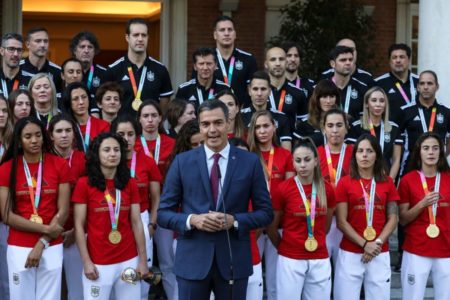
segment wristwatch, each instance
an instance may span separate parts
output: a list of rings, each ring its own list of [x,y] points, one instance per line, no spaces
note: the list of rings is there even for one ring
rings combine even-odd
[[[39,241],[44,245],[44,249],[47,249],[50,245],[48,241],[43,238],[40,238]]]
[[[376,244],[379,245],[383,245],[383,241],[379,238],[378,237],[375,241]]]
[[[152,222],[150,222],[149,225],[152,226],[152,227],[155,231],[157,228],[157,224]]]

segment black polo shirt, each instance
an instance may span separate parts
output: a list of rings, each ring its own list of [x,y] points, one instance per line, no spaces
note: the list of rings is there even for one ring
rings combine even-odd
[[[301,90],[304,94],[306,98],[308,101],[311,96],[314,89],[315,83],[313,80],[303,76],[297,76],[297,78],[291,81],[289,79],[288,82],[292,84]]]
[[[90,112],[93,113],[99,113],[100,111],[96,103],[96,99],[95,98],[96,92],[99,86],[104,83],[103,78],[106,71],[106,68],[98,64],[93,64],[94,68],[93,71],[92,80],[90,84],[90,86],[88,86],[88,81],[90,73],[90,69],[85,72],[83,72],[83,77],[82,82],[85,83],[88,88],[90,95],[91,100],[90,105]]]
[[[228,85],[221,81],[217,79],[213,80],[209,89],[205,89],[205,87],[199,84],[196,79],[192,79],[186,82],[179,85],[178,90],[176,94],[176,98],[184,99],[188,101],[193,104],[196,110],[197,110],[201,102],[205,101],[209,99],[219,92],[226,89],[231,89]]]
[[[402,111],[401,107],[407,105],[408,103],[403,97],[400,91],[396,85],[398,82],[405,93],[410,103],[415,103],[417,94],[416,89],[418,82],[419,77],[411,72],[408,73],[408,80],[405,82],[403,82],[396,77],[390,72],[389,72],[375,79],[377,85],[381,87],[386,93],[389,99],[390,119],[395,122],[398,123],[402,122]]]
[[[28,79],[23,76],[21,71],[18,72],[15,77],[11,79],[6,77],[3,71],[4,70],[0,70],[0,94],[2,94],[6,99],[13,90],[15,84],[17,89],[28,89]]]
[[[128,59],[127,54],[109,66],[104,75],[103,81],[116,81],[121,85],[124,91],[124,97],[119,114],[128,114],[136,116],[137,112],[133,110],[131,105],[135,97],[131,81],[129,77],[128,67],[132,67],[137,89],[139,88],[139,84],[144,66],[148,67],[147,69],[141,96],[142,101],[149,99],[159,101],[160,97],[170,97],[173,93],[170,77],[167,68],[160,62],[150,57],[147,57],[143,65],[139,68]]]
[[[356,68],[354,74],[353,72],[352,77],[363,83],[369,88],[376,85],[373,77],[371,73],[365,70],[358,68]],[[334,75],[334,70],[335,69],[331,68],[321,73],[321,75],[320,79],[331,79]]]
[[[217,48],[215,54],[217,62],[217,68],[214,73],[215,78],[226,83],[230,86],[240,102],[244,106],[242,107],[247,107],[251,105],[251,100],[248,94],[247,87],[250,79],[254,72],[258,70],[256,60],[250,53],[241,50],[235,47],[232,54],[228,60],[223,60],[224,65],[227,76],[230,68],[230,63],[233,57],[235,61],[232,76],[231,82],[227,82],[224,77],[222,71],[217,54]]]
[[[306,116],[297,122],[296,127],[296,128],[293,134],[294,142],[302,138],[309,137],[312,139],[316,146],[317,147],[318,147],[324,144],[324,136],[322,132],[319,128],[314,128],[308,121],[308,117]]]
[[[390,170],[392,156],[393,154],[394,145],[399,145],[403,146],[404,142],[400,130],[399,125],[392,121],[389,121],[391,128],[390,132],[384,132],[384,141],[383,156],[385,160],[387,166]],[[370,130],[366,130],[362,128],[362,124],[361,120],[357,120],[350,125],[350,129],[347,135],[346,140],[348,144],[354,144],[359,137],[363,134],[370,134]],[[380,133],[381,129],[381,125],[377,125],[379,126],[374,126],[375,135],[380,145],[381,145],[381,137]]]
[[[287,141],[292,142],[292,137],[289,122],[287,118],[284,113],[273,110],[269,110],[273,117],[275,121],[277,127],[276,132],[279,142]],[[250,125],[252,116],[257,110],[252,106],[250,106],[241,110],[242,118],[245,126],[249,129]]]
[[[49,74],[52,78],[56,88],[57,92],[61,92],[62,88],[61,67],[58,65],[52,62],[47,59],[46,60],[42,68],[38,69],[30,62],[28,57],[21,60],[20,63],[20,67],[22,75],[25,78],[27,87],[29,82],[34,75],[38,73],[45,73]]]
[[[351,118],[351,122],[359,119],[362,114],[363,106],[364,96],[368,88],[364,83],[358,80],[353,77],[351,77],[347,85],[341,90],[339,87],[341,102],[341,109],[348,113]],[[348,111],[346,108],[346,104],[348,101]]]

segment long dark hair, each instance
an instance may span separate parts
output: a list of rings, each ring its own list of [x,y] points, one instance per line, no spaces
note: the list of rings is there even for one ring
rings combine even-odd
[[[416,142],[412,151],[411,154],[408,166],[408,171],[418,170],[422,170],[422,161],[420,153],[421,147],[424,141],[428,139],[432,138],[438,141],[439,147],[439,158],[437,164],[437,172],[450,172],[450,168],[445,155],[444,144],[441,138],[438,134],[432,132],[428,132],[421,135]]]
[[[110,132],[115,133],[117,133],[118,128],[119,124],[126,123],[130,123],[132,126],[135,132],[137,139],[141,134],[141,128],[139,124],[136,119],[129,115],[120,115],[114,119],[111,124],[110,128]]]
[[[74,136],[74,140],[71,142],[73,143],[72,148],[78,150],[83,151],[83,145],[81,144],[81,140],[76,137],[80,134],[77,134],[78,130],[75,123],[71,117],[67,115],[63,114],[58,114],[51,119],[48,125],[48,135],[51,136],[55,127],[58,122],[62,121],[66,121],[70,123],[71,124]],[[54,143],[52,143],[52,148],[51,152],[56,155],[60,156],[54,145]]]
[[[358,165],[356,159],[356,155],[360,143],[365,140],[368,140],[376,154],[376,157],[373,169],[373,175],[376,182],[385,181],[387,178],[385,164],[382,153],[381,148],[376,138],[369,134],[365,133],[360,136],[357,140],[355,144],[353,149],[352,154],[350,165],[350,177],[354,179],[360,179],[361,177],[359,173]]]
[[[137,120],[139,123],[140,124],[140,122],[139,120],[141,116],[143,108],[147,106],[153,106],[156,110],[161,118],[161,122],[159,124],[158,129],[158,133],[165,133],[165,131],[163,127],[163,114],[160,106],[158,102],[154,100],[148,99],[150,100],[144,100],[142,104],[139,107],[137,114]],[[142,130],[142,126],[140,125],[140,126]]]
[[[8,101],[11,123],[15,124],[14,108],[15,108],[17,100],[18,97],[23,94],[24,95],[30,100],[30,112],[29,116],[35,116],[36,114],[36,110],[34,104],[34,99],[33,99],[31,94],[28,90],[22,89],[16,89],[9,94]]]
[[[234,99],[235,104],[238,108],[238,111],[235,117],[234,124],[234,136],[241,138],[243,138],[244,137],[246,132],[246,128],[242,118],[241,107],[242,105],[232,90],[228,89],[224,89],[215,95],[215,99],[219,99],[220,101],[220,97],[227,95],[228,95]]]
[[[85,166],[88,177],[88,184],[102,191],[106,190],[106,180],[101,170],[99,154],[100,146],[105,139],[112,138],[116,140],[120,147],[121,157],[114,179],[115,188],[121,190],[125,188],[130,178],[130,172],[127,165],[126,150],[126,143],[124,139],[116,133],[104,132],[95,137],[89,147],[86,157],[86,164]]]
[[[169,163],[167,169],[169,169],[169,167],[176,155],[190,150],[192,149],[191,141],[190,140],[193,135],[200,133],[200,129],[199,127],[198,120],[190,120],[183,125],[180,130],[177,136],[176,140],[175,145],[168,159]]]
[[[6,207],[6,216],[10,215],[8,212],[15,209],[15,203],[17,176],[17,161],[19,156],[24,154],[21,140],[21,136],[22,132],[26,125],[30,124],[34,124],[40,128],[43,140],[42,149],[42,153],[49,152],[51,144],[44,126],[36,117],[32,116],[30,117],[26,117],[18,120],[14,128],[13,137],[11,143],[6,150],[5,154],[2,159],[2,164],[12,159],[11,172],[9,179],[9,189],[7,202]],[[7,224],[7,219],[5,221]]]

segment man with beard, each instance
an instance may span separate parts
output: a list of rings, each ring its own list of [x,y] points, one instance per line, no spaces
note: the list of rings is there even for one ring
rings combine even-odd
[[[1,46],[0,50],[0,54],[2,58],[2,67],[0,75],[1,81],[1,92],[6,99],[13,90],[20,88],[27,89],[27,79],[22,76],[19,65],[22,53],[23,53],[23,40],[22,36],[16,33],[6,33],[2,38]]]

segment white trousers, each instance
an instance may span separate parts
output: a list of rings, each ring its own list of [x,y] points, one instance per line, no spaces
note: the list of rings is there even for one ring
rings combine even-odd
[[[300,300],[330,299],[331,289],[331,266],[329,258],[323,259],[300,260],[288,258],[279,254],[278,258],[277,269],[277,279],[276,283],[277,287],[277,300],[297,299]]]
[[[401,270],[401,278],[403,299],[416,300],[424,298],[427,280],[430,272],[432,277],[434,293],[434,299],[439,300],[446,300],[450,299],[450,258],[433,258],[420,256],[404,251],[403,254]]]
[[[262,267],[262,263],[260,263],[256,265],[253,265],[253,273],[248,279],[248,281],[246,299],[251,300],[262,300],[263,298],[263,288]]]
[[[8,277],[7,254],[7,240],[9,233],[9,227],[0,221],[0,299],[9,300],[9,292]]]
[[[277,295],[276,282],[276,277],[277,263],[278,253],[276,248],[274,247],[267,234],[261,234],[257,241],[258,248],[262,260],[264,257],[265,265],[265,280],[267,295],[267,300],[275,300]]]
[[[141,215],[142,225],[143,223],[144,234],[146,245],[146,251],[148,263],[148,266],[151,267],[153,263],[153,240],[150,236],[148,226],[149,222],[150,224],[150,219],[148,211],[147,210],[141,213]],[[148,298],[150,286],[147,282],[143,281],[141,281],[141,300],[148,300]]]
[[[75,243],[70,246],[66,248],[63,248],[63,264],[67,286],[68,292],[68,300],[83,300],[83,287],[82,283],[83,269],[83,265],[79,251],[77,246]]]
[[[129,260],[119,263],[107,265],[95,265],[99,273],[99,278],[96,280],[89,280],[83,273],[82,277],[84,300],[109,300],[112,292],[114,292],[114,299],[120,299],[130,300],[133,299],[140,299],[141,293],[140,280],[135,284],[127,283],[121,280],[121,274],[124,269],[130,267],[135,269],[138,264],[138,256]]]
[[[340,244],[343,237],[343,233],[337,228],[336,220],[336,216],[333,216],[331,225],[330,230],[326,236],[326,244],[329,255],[332,260],[333,264],[333,267],[336,267],[336,263],[338,258],[339,248],[340,250]]]
[[[12,299],[16,299],[39,300],[43,299],[50,300],[59,300],[61,296],[62,264],[63,258],[63,246],[60,244],[44,249],[39,263],[39,267],[35,268],[25,268],[25,264],[28,256],[32,249],[28,247],[8,246],[7,253],[8,270],[10,297]]]
[[[336,265],[333,292],[335,300],[359,300],[361,287],[364,283],[365,300],[390,300],[391,273],[389,252],[384,252],[375,257],[370,263],[364,264],[361,260],[363,254],[353,253],[340,249]]]
[[[174,239],[174,231],[158,227],[156,231],[154,236],[155,242],[157,248],[157,252],[159,264],[160,269],[162,273],[162,278],[164,289],[166,293],[168,300],[178,300],[178,287],[175,274],[173,273],[174,259],[173,243]]]

